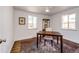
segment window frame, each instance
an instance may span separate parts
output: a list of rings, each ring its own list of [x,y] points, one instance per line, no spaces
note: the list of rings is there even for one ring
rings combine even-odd
[[[28,23],[27,28],[31,30],[36,29],[37,29],[37,17],[36,16],[28,15],[27,18],[27,25]],[[33,17],[32,18],[32,24],[35,23],[34,21],[33,23],[33,18],[36,17],[36,28],[35,29],[33,25],[32,28],[29,28],[29,16]]]
[[[76,30],[76,14],[74,13],[70,14],[67,14],[62,16],[62,29],[69,30]],[[75,22],[73,23],[75,23],[74,27],[75,25],[75,28],[70,28],[69,24],[73,22],[68,21],[71,20],[68,18],[72,15],[75,14],[75,20],[74,18]],[[63,20],[63,16],[67,16],[68,22],[67,20],[67,28],[65,28],[63,27],[64,23]]]

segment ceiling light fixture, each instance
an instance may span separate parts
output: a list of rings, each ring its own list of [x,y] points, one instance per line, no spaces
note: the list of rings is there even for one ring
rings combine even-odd
[[[44,11],[49,12],[49,10],[47,9]]]
[[[47,8],[46,6],[45,12],[49,12],[50,11],[48,6]]]

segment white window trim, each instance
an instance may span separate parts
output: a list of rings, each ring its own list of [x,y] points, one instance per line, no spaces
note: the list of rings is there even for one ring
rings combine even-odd
[[[76,14],[74,13],[70,14],[65,14],[68,15],[68,28],[67,29],[62,27],[63,30],[68,30],[77,31],[76,24]],[[70,24],[69,20],[69,16],[73,14],[75,14],[75,29],[70,29],[69,26],[69,22]],[[62,24],[63,24],[63,23],[62,22]]]
[[[36,28],[29,28],[28,25],[29,27],[28,22],[29,21],[27,20],[27,28],[29,30],[36,30],[37,28],[38,27],[36,26]],[[32,16],[32,25],[33,23],[33,17],[37,17],[36,16],[30,15],[27,16],[27,19],[28,19],[28,17],[29,16]],[[36,25],[37,25],[37,22],[36,20]]]

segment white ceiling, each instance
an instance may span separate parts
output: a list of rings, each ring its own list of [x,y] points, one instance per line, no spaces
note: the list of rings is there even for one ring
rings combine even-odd
[[[14,8],[15,8],[26,11],[31,12],[43,14],[49,15],[53,15],[54,14],[68,9],[71,9],[77,6],[14,6]],[[49,9],[49,12],[44,11],[47,9]]]

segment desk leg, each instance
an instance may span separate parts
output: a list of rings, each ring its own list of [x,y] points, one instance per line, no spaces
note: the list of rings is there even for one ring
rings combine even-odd
[[[37,49],[38,47],[38,33],[37,35]]]
[[[63,53],[63,37],[61,35],[60,39],[60,43],[61,53]]]

